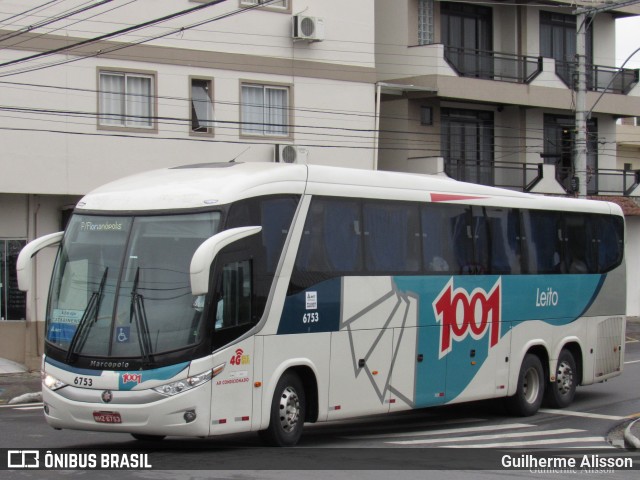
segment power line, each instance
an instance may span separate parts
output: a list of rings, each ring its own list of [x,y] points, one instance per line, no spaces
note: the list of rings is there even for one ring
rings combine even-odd
[[[39,34],[33,37],[30,37],[9,45],[2,46],[0,49],[5,49],[3,50],[14,48],[27,42],[47,35],[51,35],[52,33],[88,20],[131,4],[138,0],[131,0],[126,3],[84,18],[77,20],[54,29],[49,30],[48,32]],[[42,24],[38,24],[37,28],[32,25],[15,32],[9,33],[4,36],[0,36],[0,41],[4,41],[12,38],[21,36],[43,26]],[[48,17],[47,25],[69,18],[80,12],[75,11],[56,17]],[[80,11],[85,11],[110,2],[114,0],[107,0],[82,9]]]
[[[51,0],[41,5],[33,7],[20,13],[14,14],[9,17],[4,19],[5,20],[0,20],[0,25],[9,25],[11,24],[10,20],[12,20],[21,16],[25,16],[31,13],[40,9],[44,10],[45,9],[52,4],[60,2],[61,0]]]
[[[0,41],[5,41],[23,34],[34,30],[68,18],[72,16],[112,2],[114,0],[103,0],[97,3],[93,3],[89,2],[83,5],[79,8],[54,17],[50,17],[43,21],[32,24],[28,26],[4,35],[0,35]],[[12,45],[8,47],[14,46]]]
[[[77,48],[95,43],[138,30],[176,18],[226,2],[228,0],[214,0],[177,12],[157,18],[115,31],[95,37],[77,42],[71,45],[60,47],[21,58],[2,63],[0,63],[0,67],[9,66],[60,53],[68,52]]]

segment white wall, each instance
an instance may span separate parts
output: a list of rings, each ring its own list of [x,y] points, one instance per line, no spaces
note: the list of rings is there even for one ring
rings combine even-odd
[[[179,164],[230,160],[237,157],[244,161],[273,161],[275,144],[289,143],[309,145],[311,163],[372,168],[374,156],[372,131],[375,127],[374,48],[374,12],[368,0],[325,0],[321,2],[294,0],[294,11],[285,13],[261,9],[250,11],[150,42],[164,49],[158,50],[149,44],[121,51],[130,59],[98,57],[5,78],[14,85],[0,85],[0,105],[25,109],[73,112],[77,115],[56,115],[40,113],[16,113],[0,116],[0,141],[2,145],[0,193],[83,194],[101,184],[132,173]],[[96,124],[97,98],[97,70],[102,67],[154,72],[157,80],[159,126],[157,132],[112,132],[99,129]],[[239,137],[240,84],[244,80],[291,85],[294,128],[291,139],[260,138],[250,139]],[[50,34],[67,35],[74,39],[110,32],[128,25],[198,5],[188,0],[143,0]],[[189,76],[213,77],[216,126],[214,137],[189,137]],[[219,5],[119,39],[132,41],[238,9],[239,0],[230,0]],[[294,42],[291,37],[292,13],[324,17],[326,30],[323,42]],[[46,12],[18,20],[12,28],[31,24],[64,8],[53,4]],[[42,2],[30,1],[3,4],[5,15],[23,11]],[[3,49],[0,53],[0,62],[18,59],[35,52]],[[71,57],[60,55],[47,58],[47,62],[67,60]],[[64,10],[81,2],[65,2]],[[339,128],[350,128],[354,132],[347,135]]]
[[[640,217],[626,217],[626,245],[625,250],[627,269],[627,315],[632,316],[640,316]]]

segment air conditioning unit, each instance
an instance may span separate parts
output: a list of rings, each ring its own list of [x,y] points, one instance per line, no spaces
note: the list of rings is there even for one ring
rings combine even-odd
[[[305,147],[298,146],[292,145],[276,145],[275,156],[275,161],[283,163],[297,163],[306,164],[308,159],[309,154],[309,150]]]
[[[293,30],[292,35],[295,40],[305,40],[310,42],[323,41],[325,36],[324,18],[316,17],[297,15],[293,17]]]

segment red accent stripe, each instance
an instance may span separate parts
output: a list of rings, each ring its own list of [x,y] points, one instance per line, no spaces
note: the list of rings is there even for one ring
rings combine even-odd
[[[444,202],[453,201],[466,200],[483,199],[488,197],[482,196],[465,195],[457,194],[451,194],[431,193],[431,202]]]

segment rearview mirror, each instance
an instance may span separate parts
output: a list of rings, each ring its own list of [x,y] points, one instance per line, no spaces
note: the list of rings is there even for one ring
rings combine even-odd
[[[32,271],[33,257],[41,250],[47,247],[60,243],[62,239],[64,232],[57,232],[37,238],[30,242],[23,248],[19,254],[16,267],[17,271],[18,289],[27,293],[30,290],[32,282]]]
[[[258,233],[262,230],[262,226],[250,226],[248,227],[239,227],[223,231],[211,237],[201,244],[195,252],[192,258],[190,266],[190,279],[192,294],[194,296],[207,294],[209,289],[209,276],[212,263],[218,253],[225,247],[239,240]]]

